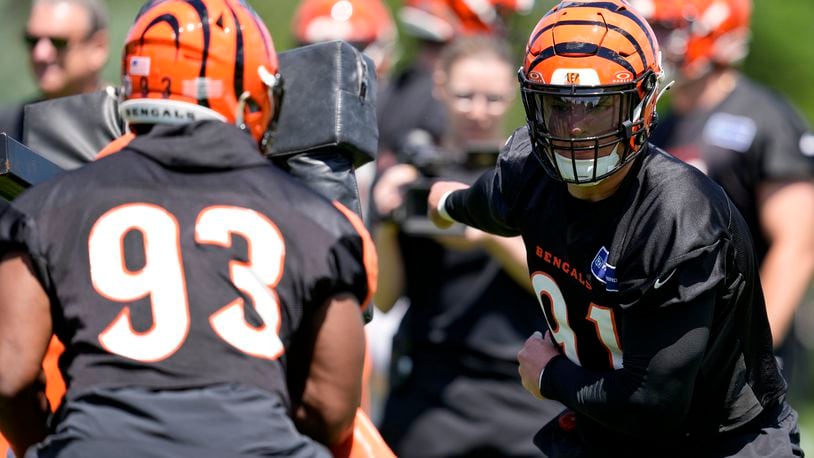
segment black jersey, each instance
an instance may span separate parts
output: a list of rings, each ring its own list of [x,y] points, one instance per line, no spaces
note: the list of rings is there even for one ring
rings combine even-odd
[[[651,138],[651,142],[677,157],[697,167],[722,186],[744,217],[752,233],[760,263],[768,248],[768,242],[760,227],[758,201],[758,186],[763,182],[814,178],[814,135],[800,116],[784,99],[744,77],[740,77],[733,91],[715,107],[709,110],[698,110],[683,116],[671,112],[662,120]]]
[[[364,256],[371,256],[366,232],[335,206],[271,164],[259,154],[252,139],[226,123],[206,122],[177,127],[156,126],[150,134],[137,137],[122,151],[25,192],[0,216],[0,243],[22,247],[32,256],[38,277],[53,300],[54,332],[67,347],[59,363],[68,386],[68,400],[92,389],[126,387],[181,390],[225,383],[256,386],[288,402],[286,383],[286,350],[303,323],[310,323],[329,297],[349,291],[365,304],[371,291]]]
[[[546,366],[541,389],[542,395],[561,401],[579,414],[583,428],[593,433],[594,444],[629,446],[631,436],[668,445],[686,436],[714,434],[743,425],[781,397],[786,387],[772,355],[771,337],[747,227],[721,188],[695,169],[653,147],[642,153],[620,189],[612,197],[600,202],[584,202],[570,196],[565,185],[549,178],[532,152],[525,127],[517,131],[504,150],[496,168],[482,176],[470,190],[451,194],[446,208],[455,219],[503,235],[522,234],[527,248],[529,271],[551,332],[563,352]]]

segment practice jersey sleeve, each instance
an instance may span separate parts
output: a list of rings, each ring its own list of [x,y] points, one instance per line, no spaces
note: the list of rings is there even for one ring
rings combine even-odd
[[[761,114],[758,119],[760,130],[755,145],[760,164],[759,169],[762,175],[758,179],[765,180],[814,179],[814,134],[801,116],[783,99],[777,96],[767,100],[765,104],[761,104]]]
[[[619,296],[618,303],[621,308],[664,306],[690,301],[721,281],[724,272],[717,268],[707,267],[696,271],[683,267],[703,259],[707,262],[721,262],[714,255],[729,246],[725,242],[737,235],[749,243],[748,234],[742,234],[734,220],[741,221],[736,209],[721,188],[695,169],[688,167],[660,151],[646,158],[648,171],[637,178],[641,187],[650,191],[636,193],[621,223],[610,252],[619,254],[610,262],[617,267]],[[668,281],[673,283],[685,276],[683,287],[673,291],[673,296],[664,296]],[[681,173],[668,172],[672,168],[686,169]]]
[[[29,254],[32,260],[36,275],[47,292],[51,287],[44,250],[37,232],[37,226],[35,220],[29,216],[17,204],[27,201],[25,193],[17,199],[15,204],[7,203],[0,210],[0,256],[13,251],[23,251]]]
[[[452,192],[447,200],[446,209],[452,218],[463,223],[494,234],[510,237],[520,234],[520,222],[529,196],[524,192],[533,189],[534,179],[544,179],[542,168],[532,153],[527,131],[525,127],[516,130],[503,147],[495,167],[481,175],[469,189]]]
[[[335,200],[332,207],[324,207],[321,202],[329,202],[320,198],[307,202],[301,202],[297,209],[307,216],[309,228],[305,228],[302,221],[295,224],[287,224],[285,230],[291,239],[298,238],[305,243],[290,244],[291,255],[287,257],[288,270],[286,275],[295,283],[303,282],[299,288],[304,302],[318,308],[333,296],[348,293],[353,295],[363,309],[367,307],[374,293],[377,280],[377,256],[372,240],[357,214]]]
[[[637,306],[624,309],[619,337],[623,352],[623,368],[607,372],[594,372],[583,368],[563,356],[556,357],[546,367],[540,388],[543,395],[559,401],[576,411],[587,416],[611,430],[635,436],[648,434],[667,435],[684,430],[686,419],[693,399],[695,385],[708,348],[719,285],[724,277],[723,250],[719,243],[701,250],[678,264],[670,274],[657,280],[639,300]]]

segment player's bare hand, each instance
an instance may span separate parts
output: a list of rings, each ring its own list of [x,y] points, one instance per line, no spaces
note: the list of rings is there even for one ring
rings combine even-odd
[[[541,371],[545,368],[549,361],[559,354],[559,349],[553,342],[548,330],[544,336],[538,331],[528,338],[523,347],[519,352],[517,356],[519,363],[519,371],[523,387],[537,398],[541,399],[545,399],[540,392],[540,388],[539,384]]]
[[[441,216],[437,210],[439,202],[443,195],[451,191],[468,188],[469,186],[463,183],[448,181],[441,181],[433,183],[428,198],[428,216],[433,223],[438,227],[443,229],[451,226],[453,222]]]
[[[415,181],[419,178],[419,173],[417,169],[411,165],[407,164],[396,164],[384,171],[372,191],[373,203],[379,215],[390,215],[394,210],[402,205],[404,200],[404,189],[411,183]]]

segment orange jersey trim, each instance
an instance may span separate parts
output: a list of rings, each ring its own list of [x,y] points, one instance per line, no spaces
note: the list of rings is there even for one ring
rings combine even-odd
[[[60,356],[64,351],[64,347],[56,336],[52,336],[49,346],[43,360],[43,369],[45,373],[46,381],[45,394],[49,401],[52,412],[57,410],[63,399],[66,390],[66,386],[64,380],[61,375],[58,365],[58,360]],[[6,457],[11,446],[0,433],[0,457]]]
[[[359,216],[338,201],[333,201],[334,206],[341,211],[351,223],[362,239],[363,243],[363,261],[367,275],[368,289],[368,294],[361,305],[367,307],[376,291],[378,278],[378,261],[376,249],[372,239],[364,224]]]
[[[114,140],[107,145],[97,154],[96,159],[100,159],[111,155],[119,151],[128,145],[135,137],[134,133],[130,132]]]
[[[45,392],[53,412],[60,406],[66,391],[66,386],[58,366],[58,361],[65,348],[56,336],[52,336],[49,346],[43,361],[43,368],[46,378],[46,383]]]
[[[365,412],[361,409],[357,409],[354,424],[353,434],[342,443],[332,448],[331,452],[335,458],[396,458],[396,456],[384,440]]]

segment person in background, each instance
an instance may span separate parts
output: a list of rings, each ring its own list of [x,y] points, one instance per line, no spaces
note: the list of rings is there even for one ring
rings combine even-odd
[[[802,209],[814,209],[814,135],[808,125],[782,96],[743,75],[736,66],[747,55],[752,5],[750,0],[637,0],[632,3],[653,25],[662,47],[669,78],[676,81],[671,91],[670,110],[662,119],[650,141],[680,159],[697,167],[722,186],[746,220],[753,238],[776,353],[781,358],[784,375],[790,383],[793,379],[794,365],[805,368],[805,355],[792,325],[795,313],[814,277],[814,212]]]
[[[548,330],[531,334],[517,356],[523,386],[537,398],[560,400],[569,409],[534,436],[544,456],[683,457],[803,457],[796,413],[784,399],[786,386],[772,351],[771,333],[747,224],[725,192],[704,174],[647,142],[654,126],[663,77],[658,40],[645,19],[624,0],[591,3],[563,1],[548,11],[531,32],[519,76],[527,123],[506,144],[496,167],[480,176],[474,185],[444,181],[433,185],[427,202],[432,220],[443,227],[457,221],[491,233],[524,237],[531,281],[544,312]]]
[[[119,152],[26,191],[0,213],[0,324],[4,338],[0,346],[0,429],[8,436],[18,456],[51,456],[62,453],[73,456],[332,456],[328,450],[350,438],[360,397],[364,344],[362,309],[375,289],[375,250],[358,216],[320,196],[261,156],[275,127],[283,90],[271,35],[252,9],[240,0],[167,1],[146,3],[128,35],[123,55],[123,116],[137,136]],[[67,345],[60,362],[69,388],[61,408],[49,422],[39,380],[40,363],[52,331]],[[199,78],[199,90],[190,94],[186,82]],[[73,237],[65,238],[64,227],[73,227]]]
[[[108,11],[104,0],[32,0],[23,38],[29,50],[29,58],[32,71],[39,94],[34,99],[9,106],[0,111],[0,131],[19,141],[23,140],[24,125],[23,108],[26,103],[100,90],[105,86],[100,75],[109,57],[108,40]]]
[[[108,41],[108,10],[104,0],[32,0],[23,35],[24,41],[28,48],[30,65],[39,94],[32,99],[0,108],[0,132],[4,132],[17,141],[23,141],[25,128],[24,109],[26,104],[48,99],[100,90],[104,85],[100,76],[109,56]],[[47,358],[54,359],[62,351],[61,344],[54,338]],[[61,385],[57,383],[49,386],[48,392],[53,402],[63,390]],[[0,434],[0,455],[8,447]]]
[[[380,80],[387,76],[391,67],[396,49],[397,35],[396,26],[388,7],[380,0],[301,0],[292,21],[292,27],[296,41],[301,46],[325,41],[345,40],[371,58],[376,66],[377,75]]]
[[[397,13],[406,35],[415,39],[417,43],[415,54],[410,63],[390,78],[382,92],[377,109],[380,135],[378,170],[382,170],[399,161],[397,157],[408,136],[416,130],[427,132],[434,143],[438,143],[446,130],[445,108],[433,95],[433,74],[441,48],[455,37],[476,34],[487,34],[505,38],[507,30],[505,24],[506,18],[513,14],[524,14],[530,11],[534,4],[534,0],[488,0],[473,2],[462,0],[406,0]]]
[[[427,180],[440,176],[466,179],[493,165],[503,141],[504,117],[514,95],[514,67],[505,41],[493,36],[475,35],[456,38],[442,50],[434,77],[435,93],[447,112],[448,125],[439,144],[426,142],[406,147],[415,151],[410,162],[395,165],[384,171],[372,190],[374,208],[381,219],[373,227],[380,260],[379,291],[375,298],[376,306],[386,311],[403,295],[410,303],[394,339],[390,390],[380,427],[383,436],[399,457],[500,456],[536,456],[532,438],[539,422],[553,418],[563,407],[555,402],[533,403],[520,384],[515,356],[527,335],[546,326],[530,287],[522,239],[495,236],[471,229],[455,234],[424,232],[420,222],[430,223],[421,209],[408,209],[426,197]]]

